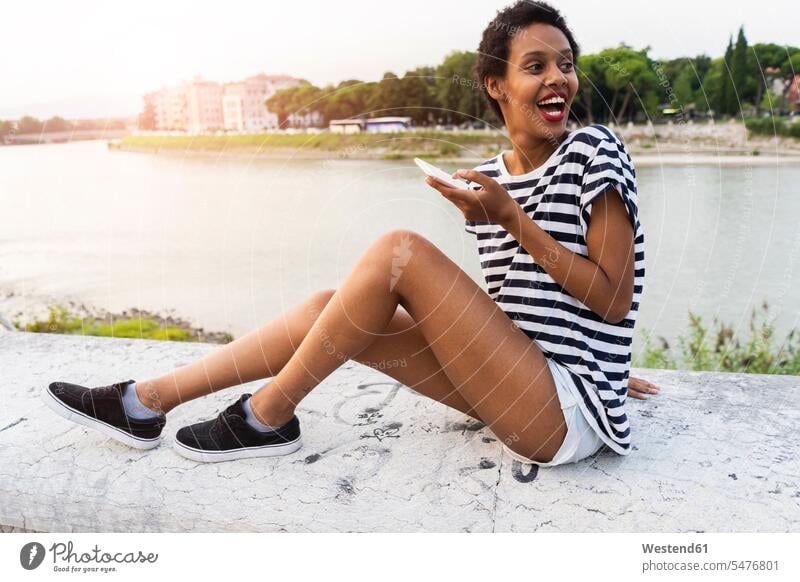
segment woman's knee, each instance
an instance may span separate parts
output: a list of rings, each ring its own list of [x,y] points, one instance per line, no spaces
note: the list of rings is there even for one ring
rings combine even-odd
[[[329,302],[335,293],[337,289],[323,289],[312,294],[308,299],[306,303],[308,309],[314,318],[316,318]]]
[[[372,246],[372,250],[379,252],[384,256],[388,256],[396,258],[401,257],[414,252],[415,247],[433,245],[433,243],[423,235],[415,231],[407,229],[393,229],[384,233],[378,237]]]
[[[427,267],[436,263],[430,260],[438,249],[431,241],[421,234],[411,230],[403,229],[393,229],[382,234],[368,250],[363,259],[362,267],[369,265],[378,267],[381,272],[389,271],[391,278],[391,288],[394,289],[400,281],[402,275],[408,273],[412,268],[422,265]]]

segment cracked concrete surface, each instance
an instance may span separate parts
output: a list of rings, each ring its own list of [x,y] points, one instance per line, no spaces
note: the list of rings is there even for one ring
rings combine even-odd
[[[303,429],[304,448],[286,457],[203,464],[184,459],[171,450],[173,435],[181,426],[214,416],[243,392],[257,390],[262,382],[239,386],[186,403],[169,414],[163,445],[151,451],[138,451],[54,415],[39,400],[40,389],[56,379],[92,386],[162,374],[216,349],[212,345],[20,333],[0,333],[0,531],[114,532],[251,531],[490,532],[529,531],[622,532],[647,531],[736,531],[779,532],[800,531],[800,478],[797,428],[800,424],[800,377],[636,370],[662,387],[661,395],[648,401],[628,400],[634,442],[633,454],[623,458],[606,449],[582,462],[551,468],[524,465],[506,456],[492,431],[471,418],[417,394],[378,371],[350,361],[330,376],[301,403],[298,413]]]

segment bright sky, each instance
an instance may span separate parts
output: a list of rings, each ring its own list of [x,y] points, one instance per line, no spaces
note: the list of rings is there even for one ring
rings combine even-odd
[[[140,108],[142,93],[198,75],[218,81],[234,80],[259,72],[291,74],[321,84],[354,78],[373,81],[389,70],[399,74],[420,65],[437,64],[450,50],[476,50],[482,31],[498,9],[512,2],[503,0],[405,0],[401,2],[340,0],[219,0],[215,1],[151,0],[30,0],[4,3],[0,9],[0,80],[0,119],[29,113],[40,116],[59,114],[69,117],[135,114]],[[787,0],[769,2],[764,10],[756,10],[752,2],[737,1],[724,3],[681,0],[666,2],[628,0],[558,0],[551,3],[563,12],[585,53],[626,42],[637,48],[649,45],[653,56],[667,58],[705,53],[715,57],[723,53],[728,38],[743,23],[748,41],[800,45],[792,3]]]

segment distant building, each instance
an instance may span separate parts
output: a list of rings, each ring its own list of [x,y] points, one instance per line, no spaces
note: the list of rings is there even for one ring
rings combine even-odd
[[[795,74],[789,85],[786,93],[789,106],[789,109],[795,111],[800,110],[800,74]]]
[[[222,104],[223,87],[215,82],[196,79],[187,85],[186,97],[187,101],[187,132],[197,134],[220,130],[224,128]]]
[[[364,130],[366,125],[365,121],[361,119],[338,119],[329,121],[329,130],[333,133],[347,134],[358,133]]]
[[[277,114],[270,112],[266,106],[266,101],[279,90],[295,86],[301,82],[297,79],[286,75],[267,75],[262,73],[248,78],[243,81],[226,84],[222,102],[224,122],[224,129],[229,130],[252,133],[278,128],[279,122]]]
[[[155,125],[157,130],[178,131],[186,131],[188,126],[187,107],[187,91],[184,83],[176,87],[168,87],[150,94],[149,97],[154,106],[155,112]]]
[[[357,133],[363,131],[377,133],[388,133],[408,130],[411,125],[411,117],[379,117],[369,119],[360,119],[356,118],[348,119],[331,120],[329,123],[329,130],[333,133]]]
[[[411,117],[379,117],[366,120],[366,131],[376,133],[387,133],[403,131],[407,130],[411,124]]]
[[[206,81],[199,78],[147,94],[144,98],[144,112],[141,118],[148,120],[143,129],[154,129],[162,131],[182,131],[195,134],[225,130],[252,133],[278,128],[278,116],[267,109],[265,101],[278,90],[300,84],[299,80],[286,75],[267,75],[262,73],[243,80],[222,85],[213,81]],[[296,116],[294,120],[298,125],[312,125],[320,121],[319,114]]]
[[[295,113],[287,115],[287,123],[290,127],[299,128],[321,127],[324,121],[323,115],[317,111],[311,111],[304,114]]]
[[[226,83],[224,89],[224,94],[222,100],[224,130],[245,131],[245,126],[244,98],[246,93],[244,83]]]

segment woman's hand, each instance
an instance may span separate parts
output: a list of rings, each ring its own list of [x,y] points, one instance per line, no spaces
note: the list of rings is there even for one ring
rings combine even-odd
[[[654,384],[648,381],[636,377],[630,376],[628,380],[628,396],[643,400],[649,399],[644,395],[649,394],[657,395],[659,392],[659,388]]]
[[[467,179],[480,185],[479,190],[453,188],[431,177],[426,177],[426,183],[438,191],[451,202],[457,206],[467,220],[471,220],[503,224],[512,219],[518,205],[502,185],[493,179],[475,170],[459,170],[453,174],[454,178]]]

